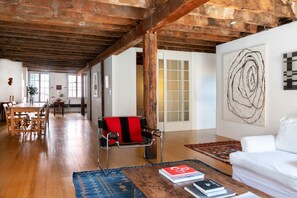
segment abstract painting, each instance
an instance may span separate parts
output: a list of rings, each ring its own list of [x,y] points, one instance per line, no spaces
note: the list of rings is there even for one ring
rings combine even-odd
[[[287,53],[283,55],[283,73],[284,81],[283,79],[284,90],[296,90],[297,88],[297,52],[290,52],[292,53]]]
[[[93,75],[93,93],[94,97],[99,97],[99,92],[98,81],[99,83],[98,78],[98,72],[95,72]]]
[[[224,86],[223,95],[223,116],[225,120],[250,124],[254,125],[265,126],[265,55],[265,45],[261,45],[224,54],[223,57]]]

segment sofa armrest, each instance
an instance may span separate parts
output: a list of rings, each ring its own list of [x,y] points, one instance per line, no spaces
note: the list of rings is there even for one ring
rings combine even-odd
[[[241,139],[241,143],[242,149],[244,152],[260,152],[271,151],[275,151],[275,136],[273,135],[263,135],[259,136],[250,136],[244,137]]]

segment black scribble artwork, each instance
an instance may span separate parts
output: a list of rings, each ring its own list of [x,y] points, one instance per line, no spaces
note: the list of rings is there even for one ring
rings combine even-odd
[[[245,122],[251,124],[258,122],[261,118],[265,103],[265,67],[263,58],[261,52],[257,51],[253,51],[248,49],[243,49],[237,56],[230,67],[228,72],[227,87],[227,99],[228,109],[235,115]]]

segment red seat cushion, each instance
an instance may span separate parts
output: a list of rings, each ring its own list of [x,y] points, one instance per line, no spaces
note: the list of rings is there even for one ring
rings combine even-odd
[[[142,136],[140,118],[138,117],[107,117],[103,119],[105,120],[108,132],[117,132],[119,135],[119,142],[122,143],[130,143],[143,142],[143,138]],[[116,140],[110,140],[109,144],[114,144]],[[105,134],[106,136],[106,131]]]

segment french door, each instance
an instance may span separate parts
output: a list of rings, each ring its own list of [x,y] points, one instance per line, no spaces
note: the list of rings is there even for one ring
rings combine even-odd
[[[191,116],[190,107],[191,103],[190,98],[190,61],[186,60],[171,58],[167,58],[163,57],[158,59],[158,110],[158,127],[164,131],[168,131],[191,130]]]

